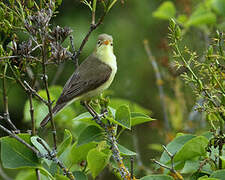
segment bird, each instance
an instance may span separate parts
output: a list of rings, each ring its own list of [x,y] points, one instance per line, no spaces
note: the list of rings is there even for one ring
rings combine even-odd
[[[86,58],[75,70],[74,72],[67,81],[63,89],[61,94],[56,102],[55,106],[53,107],[52,112],[53,117],[64,108],[73,102],[79,100],[90,107],[89,103],[92,98],[99,95],[110,86],[114,78],[117,71],[117,64],[116,57],[113,51],[113,39],[111,35],[105,34],[99,34],[97,42],[96,47],[93,53]],[[50,114],[48,113],[45,118],[41,121],[40,126],[42,128],[46,126],[50,119]]]

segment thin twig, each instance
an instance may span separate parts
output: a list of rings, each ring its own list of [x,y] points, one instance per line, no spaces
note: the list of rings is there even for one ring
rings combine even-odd
[[[158,88],[160,97],[160,101],[163,109],[164,120],[164,124],[165,124],[166,131],[170,131],[171,129],[171,128],[168,118],[166,107],[164,92],[163,85],[162,85],[163,83],[157,63],[151,52],[149,45],[148,40],[144,40],[144,47],[146,52],[148,56],[148,58],[151,63],[153,67],[153,69],[155,73],[157,81],[156,84]]]
[[[130,166],[131,170],[131,180],[133,180],[134,174],[134,157],[131,157],[130,160],[131,168]]]
[[[120,154],[119,147],[118,149],[116,138],[115,126],[114,128],[113,125],[107,125],[102,122],[101,118],[105,117],[101,115],[98,115],[96,111],[89,105],[85,102],[83,104],[84,106],[87,110],[93,117],[93,118],[97,124],[101,126],[105,131],[108,137],[108,139],[111,145],[112,156],[113,158],[117,163],[119,170],[119,172],[123,180],[130,180],[131,176],[130,172],[127,169],[124,164],[123,159]]]
[[[66,176],[71,180],[75,180],[75,178],[72,173],[72,172],[69,171],[68,168],[66,168],[64,164],[56,157],[56,153],[55,152],[51,152],[42,141],[40,138],[37,138],[37,142],[40,143],[47,152],[47,154],[46,158],[47,158],[58,164],[58,165],[63,171]]]
[[[39,169],[35,169],[37,180],[41,180],[40,174],[40,170]]]
[[[172,169],[168,166],[165,165],[154,159],[152,159],[152,161],[162,167],[171,171]]]
[[[36,97],[42,102],[47,105],[48,105],[48,101],[47,101],[40,96],[34,89],[32,89],[26,81],[24,81],[24,85],[27,87],[25,87],[26,91],[28,91],[32,93],[32,95],[34,95]]]
[[[33,103],[32,98],[32,94],[31,90],[29,96],[28,94],[30,109],[30,114],[32,126],[32,136],[36,135],[36,130],[35,126],[36,122],[35,124],[34,114]],[[37,179],[38,180],[40,180],[40,171],[37,167],[35,170],[35,171]]]
[[[28,97],[29,99],[30,110],[30,114],[32,126],[32,135],[35,135],[36,133],[35,125],[34,112],[32,98],[32,93],[30,93]]]
[[[5,64],[3,75],[2,79],[3,91],[3,97],[4,113],[4,118],[6,121],[14,131],[19,132],[19,131],[16,127],[12,122],[9,115],[8,104],[8,99],[6,87],[6,82],[5,77],[7,69],[7,64]]]
[[[102,25],[102,23],[107,12],[104,12],[104,13],[96,24],[93,25],[92,23],[88,32],[82,42],[79,49],[78,50],[74,58],[75,64],[78,64],[78,58],[80,55],[84,47],[87,42],[89,37],[93,30],[94,31],[101,23]]]
[[[0,129],[1,129],[12,137],[14,138],[23,144],[28,148],[33,151],[36,155],[39,155],[40,154],[39,151],[29,144],[22,139],[18,136],[6,128],[4,126],[0,125]]]
[[[53,119],[52,106],[52,102],[50,98],[50,95],[48,87],[47,77],[46,70],[46,66],[45,62],[47,61],[47,56],[46,58],[47,52],[47,50],[45,46],[45,37],[43,41],[42,45],[43,43],[42,50],[42,64],[43,76],[43,80],[47,96],[48,102],[48,104],[47,104],[49,112],[51,124],[53,139],[54,147],[55,151],[57,148],[57,144],[56,129],[55,124]]]

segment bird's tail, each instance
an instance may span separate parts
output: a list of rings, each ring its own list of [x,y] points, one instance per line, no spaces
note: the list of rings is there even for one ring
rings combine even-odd
[[[62,109],[66,104],[67,103],[64,103],[60,104],[56,104],[52,110],[52,112],[53,118],[61,109],[62,111]],[[40,126],[41,128],[42,126],[42,128],[46,126],[50,119],[50,114],[48,113],[45,118],[41,121]]]

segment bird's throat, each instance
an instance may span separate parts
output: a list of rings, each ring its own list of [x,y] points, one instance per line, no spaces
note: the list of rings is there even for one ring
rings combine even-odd
[[[108,46],[104,46],[102,47],[97,49],[96,53],[96,57],[104,63],[108,65],[112,68],[112,70],[116,72],[117,68],[116,58],[113,52],[113,51],[112,47]]]

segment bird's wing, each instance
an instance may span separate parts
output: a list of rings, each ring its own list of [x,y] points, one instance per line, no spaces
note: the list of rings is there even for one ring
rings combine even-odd
[[[109,78],[112,71],[111,67],[101,61],[96,57],[93,55],[91,55],[80,65],[67,82],[60,97],[57,102],[57,104],[68,102],[74,98],[79,96],[85,93],[95,89],[105,83]]]

